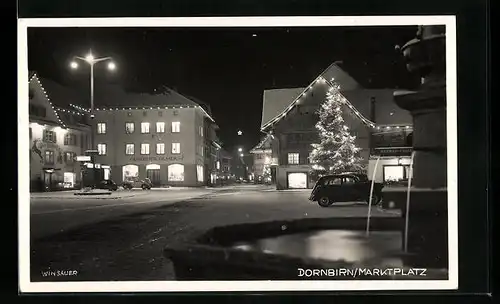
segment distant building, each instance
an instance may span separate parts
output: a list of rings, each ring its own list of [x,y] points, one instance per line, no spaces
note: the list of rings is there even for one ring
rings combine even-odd
[[[80,188],[82,181],[82,174],[85,170],[81,167],[82,163],[77,161],[77,156],[83,155],[90,146],[89,138],[90,132],[90,127],[87,116],[71,105],[81,103],[81,99],[69,89],[54,82],[40,77],[35,73],[31,72],[29,82],[29,122],[30,160],[30,171],[31,191],[58,190]]]
[[[412,133],[411,118],[408,112],[400,109],[393,101],[394,89],[371,89],[363,87],[349,74],[342,67],[342,63],[335,63],[330,66],[305,88],[272,89],[264,91],[261,131],[273,137],[270,143],[272,154],[272,163],[276,165],[276,179],[277,189],[300,188],[311,188],[315,183],[309,158],[312,148],[311,144],[318,143],[319,139],[315,125],[319,119],[317,113],[320,105],[325,101],[327,92],[333,81],[340,84],[342,93],[348,102],[343,108],[344,119],[352,134],[356,136],[356,143],[361,149],[361,155],[365,161],[368,175],[372,175],[374,168],[373,155],[383,155],[383,160],[378,163],[381,168],[375,176],[376,181],[383,181],[389,175],[394,176],[399,168],[385,167],[390,166],[394,163],[399,164],[404,171],[409,161],[409,148],[408,143]],[[381,154],[390,143],[389,138],[398,138],[400,147],[394,147],[392,154],[387,151]],[[398,136],[385,136],[389,132]]]
[[[95,140],[99,153],[96,161],[111,164],[112,179],[118,183],[131,179],[140,178],[149,178],[155,186],[169,185],[174,186],[195,186],[208,185],[216,181],[218,152],[221,148],[216,139],[216,132],[218,128],[210,114],[201,106],[187,97],[167,88],[160,94],[140,94],[127,92],[117,86],[106,86],[95,92],[96,115],[94,121]]]
[[[273,135],[265,135],[257,145],[249,152],[253,154],[254,159],[253,164],[253,170],[254,178],[256,182],[263,182],[264,172],[267,165],[270,168],[271,176],[271,182],[275,182],[276,170],[277,163],[273,161],[272,147]]]

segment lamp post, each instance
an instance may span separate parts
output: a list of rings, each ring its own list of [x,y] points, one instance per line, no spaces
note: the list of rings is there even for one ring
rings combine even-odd
[[[84,57],[75,56],[74,58],[87,63],[90,67],[90,99],[91,107],[90,111],[91,125],[91,149],[87,151],[89,155],[90,153],[93,171],[93,185],[96,186],[97,184],[97,175],[95,165],[95,155],[99,153],[95,146],[94,131],[93,127],[94,123],[92,122],[95,117],[94,102],[94,66],[98,63],[106,61],[109,61],[108,65],[108,69],[112,71],[116,70],[116,65],[111,60],[113,59],[110,57],[102,57],[98,58],[94,57],[90,49],[88,56]],[[69,66],[73,69],[78,69],[78,64],[76,61],[72,61]]]

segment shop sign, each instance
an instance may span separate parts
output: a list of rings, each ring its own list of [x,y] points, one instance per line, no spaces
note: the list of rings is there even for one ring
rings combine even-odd
[[[389,148],[377,148],[373,149],[373,155],[384,156],[406,156],[411,155],[412,151],[412,147],[403,147],[391,148],[387,147]]]
[[[87,162],[91,161],[91,156],[76,156],[76,160],[82,162]]]
[[[148,161],[154,162],[159,161],[178,162],[183,160],[183,155],[178,155],[180,156],[132,156],[130,159],[130,161],[134,162],[141,161]]]

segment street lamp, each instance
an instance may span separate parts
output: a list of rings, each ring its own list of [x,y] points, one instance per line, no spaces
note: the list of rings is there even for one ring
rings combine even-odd
[[[240,147],[239,149],[238,147],[238,152],[242,152],[243,149]]]
[[[109,70],[116,70],[116,65],[111,61],[111,57],[105,57],[97,58],[93,55],[90,49],[88,56],[84,57],[75,56],[74,58],[89,64],[90,68],[90,99],[91,105],[90,114],[90,118],[93,119],[95,118],[94,105],[94,65],[101,62],[109,61],[108,66]],[[91,150],[87,153],[91,154],[91,158],[93,166],[93,179],[94,185],[97,185],[96,177],[95,162],[95,156],[99,151],[95,149],[94,136],[93,124],[91,121]],[[69,66],[73,69],[78,69],[78,64],[76,61],[72,61]]]

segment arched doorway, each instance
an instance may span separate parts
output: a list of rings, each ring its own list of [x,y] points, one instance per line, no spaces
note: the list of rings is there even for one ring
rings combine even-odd
[[[146,167],[146,174],[147,178],[149,178],[154,186],[158,186],[161,184],[160,173],[160,165],[156,164],[148,164]]]
[[[138,178],[139,174],[139,167],[136,165],[124,165],[122,171],[123,169],[123,181],[134,180]]]

